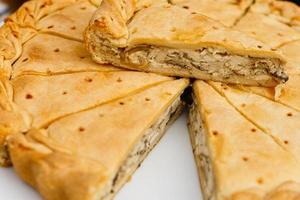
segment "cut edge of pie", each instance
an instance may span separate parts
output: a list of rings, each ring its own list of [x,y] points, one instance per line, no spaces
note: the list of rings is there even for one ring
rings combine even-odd
[[[172,4],[158,4],[138,10],[133,1],[129,1],[123,2],[111,0],[104,0],[96,12],[90,23],[85,33],[85,42],[87,47],[92,55],[94,60],[99,63],[109,63],[114,65],[136,70],[153,72],[167,75],[178,76],[240,84],[253,85],[273,86],[288,81],[288,75],[284,72],[285,59],[281,54],[263,43],[243,33],[231,29],[212,19],[200,14],[190,13],[189,10]]]

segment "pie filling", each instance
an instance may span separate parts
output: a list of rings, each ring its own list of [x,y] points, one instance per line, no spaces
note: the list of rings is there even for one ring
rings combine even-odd
[[[163,47],[145,46],[139,46],[125,51],[122,56],[125,63],[131,64],[139,66],[147,65],[154,68],[175,68],[173,67],[189,70],[195,69],[210,75],[223,78],[224,79],[228,79],[233,76],[240,76],[253,78],[262,75],[268,75],[273,77],[280,82],[287,82],[288,77],[283,70],[281,61],[276,58],[260,58],[247,56],[233,55],[224,49],[212,48],[203,48],[195,50],[189,49],[175,49]]]
[[[182,102],[180,97],[178,97],[151,127],[145,131],[145,133],[141,139],[132,150],[122,166],[120,168],[115,176],[110,182],[106,188],[106,192],[101,199],[106,200],[111,199],[115,194],[126,182],[130,176],[138,168],[140,164],[151,150],[157,143],[162,136],[165,130],[168,125],[178,114],[182,110],[183,106],[183,102]]]
[[[11,162],[10,164],[10,159],[8,153],[8,152],[5,145],[4,145],[0,147],[0,166],[10,166]]]
[[[204,200],[216,200],[215,191],[216,186],[214,176],[212,164],[209,154],[209,151],[207,141],[206,132],[197,106],[194,102],[190,109],[189,116],[189,123],[188,123],[191,140],[193,148],[193,152],[198,169],[202,191],[204,195]]]

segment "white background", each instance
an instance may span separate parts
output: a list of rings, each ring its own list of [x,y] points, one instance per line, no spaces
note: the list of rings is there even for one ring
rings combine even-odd
[[[115,200],[201,200],[200,185],[199,187],[198,177],[194,161],[186,124],[186,112],[170,128],[157,146],[153,150],[133,176],[130,182],[126,184],[120,192],[116,196]],[[38,193],[24,183],[17,177],[12,169],[0,169],[0,200],[42,200]]]

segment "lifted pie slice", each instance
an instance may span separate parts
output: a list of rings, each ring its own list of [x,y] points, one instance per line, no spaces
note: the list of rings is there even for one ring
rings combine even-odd
[[[233,30],[212,19],[191,10],[189,6],[184,6],[166,3],[155,4],[142,8],[135,7],[134,1],[126,1],[104,0],[92,19],[85,35],[85,41],[95,61],[102,63],[111,63],[115,65],[131,69],[184,77],[193,77],[199,79],[254,85],[272,86],[287,81],[288,77],[284,70],[284,60],[281,55],[274,51],[263,43],[249,36],[238,31]]]
[[[206,83],[198,80],[194,85],[194,104],[190,110],[189,123],[189,128],[196,162],[198,166],[201,184],[205,200],[295,200],[300,194],[300,180],[299,161],[300,157],[299,138],[299,113],[283,105],[253,94],[241,91],[219,83]]]

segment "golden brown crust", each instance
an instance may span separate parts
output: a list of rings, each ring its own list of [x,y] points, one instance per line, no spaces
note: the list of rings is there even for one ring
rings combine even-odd
[[[108,40],[114,44],[118,47],[125,47],[128,39],[128,35],[127,22],[133,15],[136,8],[134,0],[118,1],[120,0],[106,0],[108,1],[103,1],[101,5],[96,12],[91,20],[90,25],[86,32],[86,37],[88,37],[88,33],[90,29],[96,29],[98,33],[102,35],[102,37]]]
[[[6,22],[0,29],[0,47],[1,45],[0,52],[0,74],[3,76],[10,77],[12,70],[12,65],[18,58],[21,55],[22,51],[22,44],[32,37],[36,32],[35,30],[28,28],[21,28],[17,25],[16,24],[11,22]]]
[[[12,160],[17,173],[29,184],[34,187],[37,188],[46,200],[58,200],[62,199],[83,200],[91,199],[92,193],[96,190],[101,190],[108,178],[106,174],[107,170],[101,163],[76,155],[50,148],[35,140],[30,136],[35,133],[33,129],[27,136],[21,135],[14,135],[10,140],[9,148]]]
[[[116,71],[120,71],[120,69],[112,66],[105,65],[100,65],[94,62],[90,58],[89,54],[84,47],[81,42],[76,41],[72,41],[55,35],[45,34],[39,34],[33,38],[29,41],[24,44],[22,54],[18,60],[14,63],[13,67],[12,78],[14,79],[19,76],[27,74],[51,75],[55,75],[65,73],[71,73],[89,71],[97,71],[101,72]]]
[[[192,12],[199,13],[209,17],[218,21],[219,21],[225,25],[230,27],[234,25],[244,14],[249,8],[252,4],[254,0],[214,0],[213,3],[209,0],[171,0],[172,4],[178,5],[178,6],[187,8]]]
[[[257,0],[256,3],[251,7],[251,11],[264,14],[274,18],[279,21],[298,31],[300,31],[300,10],[299,6],[292,2],[287,1],[273,0]]]
[[[117,72],[87,72],[64,74],[66,75],[48,76],[24,75],[17,78],[12,81],[15,93],[14,98],[15,103],[28,112],[33,118],[32,126],[36,128],[44,127],[48,124],[55,120],[76,112],[89,108],[104,104],[111,101],[144,89],[152,85],[156,85],[163,82],[172,80],[171,78],[150,74],[141,74],[137,72],[121,71]],[[51,99],[51,103],[45,103],[50,99]],[[70,104],[66,102],[77,102]],[[31,98],[26,98],[29,94]],[[123,80],[120,82],[117,80]]]
[[[258,190],[250,190],[246,191],[238,192],[232,195],[228,200],[299,200],[300,198],[300,184],[292,181],[288,181],[281,184],[266,194],[262,196],[262,192]]]
[[[96,7],[87,0],[81,0],[71,5],[50,14],[44,17],[36,23],[36,27],[39,31],[44,33],[48,33],[71,39],[76,40],[81,42],[84,30],[87,26],[93,14],[96,10]],[[61,23],[56,23],[59,21]]]
[[[44,17],[50,14],[51,13],[73,4],[80,0],[32,0],[25,3],[13,14],[6,19],[6,22],[13,22],[21,26],[22,27],[27,27],[36,28],[37,23]]]
[[[9,135],[27,131],[30,127],[31,119],[28,114],[13,102],[13,90],[12,86],[7,77],[0,76],[0,166],[7,166],[10,162],[7,153],[5,152],[6,138]]]
[[[31,121],[31,120],[26,111],[17,106],[13,100],[13,87],[9,79],[12,75],[13,69],[12,65],[19,59],[23,51],[23,44],[29,40],[37,34],[37,31],[35,25],[38,20],[51,12],[68,5],[67,1],[35,0],[26,3],[15,13],[12,16],[8,17],[4,25],[0,29],[0,100],[0,140],[1,152],[0,165],[7,165],[7,157],[4,146],[7,135],[28,131]]]
[[[252,12],[248,12],[238,23],[234,28],[238,30],[246,33],[250,35],[267,44],[273,48],[276,48],[285,43],[300,39],[300,32],[299,32],[274,18],[270,16],[266,16],[260,13]]]
[[[36,34],[38,29],[43,29],[43,25],[46,25],[51,22],[51,16],[48,21],[47,16],[51,15],[51,13],[56,12],[62,9],[72,5],[77,2],[81,7],[88,2],[88,0],[33,0],[25,3],[13,14],[7,18],[5,24],[0,29],[0,42],[1,46],[0,51],[0,71],[2,75],[6,75],[8,78],[11,74],[11,70],[12,65],[18,58],[21,54],[22,50],[22,45]],[[73,31],[82,31],[84,28],[74,29],[73,26],[68,27],[69,35],[74,35]],[[86,10],[91,13],[93,13],[89,11],[93,8],[87,7],[87,9],[82,9],[82,12]],[[83,22],[78,25],[84,27],[86,23]],[[74,39],[81,40],[81,37],[76,36]],[[76,13],[75,17],[82,17]],[[64,15],[60,17],[64,19]],[[58,31],[63,33],[63,30]],[[44,28],[51,26],[51,25],[48,26]]]
[[[292,41],[287,43],[280,46],[279,49],[285,56],[287,59],[286,70],[288,74],[292,75],[300,75],[300,59],[299,55],[300,47],[300,40],[295,40],[297,41]]]

